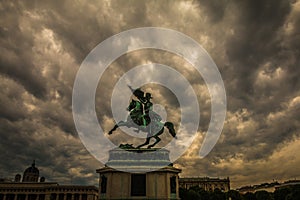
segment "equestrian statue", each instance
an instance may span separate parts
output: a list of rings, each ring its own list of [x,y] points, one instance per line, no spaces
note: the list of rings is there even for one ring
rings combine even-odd
[[[129,114],[126,121],[120,121],[110,130],[108,134],[111,135],[117,128],[121,126],[125,126],[129,128],[135,128],[136,132],[142,131],[147,133],[146,141],[142,144],[136,147],[138,149],[144,146],[148,145],[147,148],[151,148],[161,141],[159,137],[164,131],[164,126],[168,129],[170,134],[176,139],[176,133],[172,122],[167,122],[163,123],[160,115],[153,111],[153,104],[151,101],[152,98],[151,93],[144,93],[140,88],[134,89],[130,86],[128,86],[137,100],[132,99],[127,109],[129,112]],[[154,143],[149,145],[151,137],[155,139]]]

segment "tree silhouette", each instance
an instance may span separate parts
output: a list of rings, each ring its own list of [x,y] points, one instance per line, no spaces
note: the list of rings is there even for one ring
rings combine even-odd
[[[269,192],[265,191],[266,190],[262,190],[260,191],[256,191],[255,194],[257,200],[272,200],[272,198]]]

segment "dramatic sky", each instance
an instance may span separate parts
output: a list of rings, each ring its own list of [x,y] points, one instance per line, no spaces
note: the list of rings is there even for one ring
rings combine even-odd
[[[300,0],[271,0],[153,1],[91,1],[85,0],[67,1],[9,1],[1,0],[0,5],[0,127],[0,177],[13,178],[15,174],[20,173],[35,160],[41,174],[46,180],[69,184],[97,184],[97,175],[94,170],[104,166],[88,152],[82,143],[75,128],[72,113],[72,90],[77,71],[85,58],[93,48],[106,39],[113,35],[129,29],[150,26],[167,28],[182,32],[192,38],[204,47],[217,65],[224,82],[227,98],[227,113],[222,134],[216,145],[209,155],[202,159],[198,157],[198,152],[209,123],[210,115],[210,96],[201,76],[192,70],[188,63],[179,56],[159,50],[141,50],[124,55],[111,64],[99,82],[96,97],[96,107],[99,124],[107,131],[114,125],[110,104],[113,89],[119,78],[127,71],[138,65],[149,63],[161,63],[174,68],[186,77],[191,83],[197,95],[201,112],[201,119],[196,139],[187,151],[174,164],[183,170],[180,176],[230,177],[233,188],[245,185],[300,178],[299,170],[300,162],[300,78]],[[166,105],[167,119],[174,122],[177,128],[180,117],[177,101],[171,91],[161,86],[149,84],[142,88],[152,94],[154,103]],[[106,136],[116,143],[127,143],[123,133],[118,130],[114,136]],[[169,142],[171,137],[164,134],[161,146]],[[130,139],[134,142],[144,141]]]

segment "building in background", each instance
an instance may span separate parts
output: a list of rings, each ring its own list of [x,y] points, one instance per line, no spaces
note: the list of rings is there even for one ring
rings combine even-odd
[[[229,177],[222,179],[218,178],[200,177],[192,177],[188,178],[179,178],[179,184],[180,188],[189,189],[189,188],[197,186],[205,190],[206,191],[213,191],[216,189],[218,189],[224,192],[226,192],[230,190],[230,182]]]
[[[16,175],[14,181],[4,180],[0,182],[0,200],[98,200],[98,188],[94,186],[68,185],[60,185],[55,182],[45,182],[45,177],[39,177],[39,171],[34,161],[31,166],[26,169],[23,174],[23,177],[19,174]]]
[[[264,183],[255,185],[245,186],[235,189],[238,191],[242,194],[245,194],[249,192],[252,193],[256,193],[254,192],[261,191],[273,192],[276,190],[284,188],[291,188],[298,185],[299,187],[300,183],[300,180],[291,180],[280,183],[276,181],[274,181],[270,183]]]
[[[289,180],[287,181],[286,181],[276,186],[275,185],[275,190],[281,189],[284,188],[291,188],[295,186],[298,186],[299,188],[300,184],[300,180]]]
[[[279,185],[280,185],[277,181],[276,182],[268,183],[264,183],[251,186],[244,186],[237,189],[241,194],[245,194],[249,192],[252,193],[254,193],[258,191],[262,191],[273,192],[275,191],[275,187]]]
[[[38,182],[39,180],[39,172],[38,168],[35,167],[35,162],[34,160],[31,166],[32,167],[29,167],[24,171],[23,176],[22,182]],[[15,177],[15,182],[20,182],[21,178],[21,175],[19,174],[18,173]],[[41,177],[41,182],[44,182],[45,180],[45,178],[43,177]]]

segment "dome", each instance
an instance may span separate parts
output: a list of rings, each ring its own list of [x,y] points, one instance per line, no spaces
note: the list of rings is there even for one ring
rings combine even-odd
[[[38,168],[35,167],[35,163],[33,163],[32,166],[27,168],[24,172],[25,173],[32,173],[39,174],[39,172]]]
[[[31,166],[32,167],[29,167],[24,171],[23,178],[22,182],[38,182],[39,175],[39,171],[38,168],[35,167],[35,162],[34,160]]]
[[[20,182],[21,180],[21,175],[20,174],[16,174],[15,177],[15,182]]]

